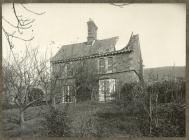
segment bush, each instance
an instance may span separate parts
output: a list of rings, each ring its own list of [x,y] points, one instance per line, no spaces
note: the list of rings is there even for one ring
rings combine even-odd
[[[122,88],[121,92],[120,93],[120,97],[121,97],[117,103],[121,110],[131,117],[134,116],[139,116],[138,126],[144,136],[184,136],[185,134],[185,111],[184,107],[185,103],[185,82],[180,80],[178,81],[168,81],[152,83],[147,85],[142,85],[139,83],[135,83],[125,84]],[[151,108],[152,118],[151,123],[152,133],[150,134],[149,135],[150,125],[149,113],[150,105],[150,99],[151,101]]]
[[[72,135],[75,136],[80,137],[84,137],[95,136],[97,132],[95,131],[97,131],[96,128],[96,121],[94,116],[93,111],[87,111],[79,113],[78,112],[77,117],[76,115],[72,124]]]
[[[48,135],[51,136],[70,136],[70,121],[67,114],[67,110],[66,106],[64,111],[63,111],[56,109],[52,107],[50,107],[48,114],[45,114],[45,117],[46,123],[45,123],[48,130]]]
[[[177,102],[181,102],[179,103],[183,102],[184,104],[185,96],[185,81],[181,80],[176,80],[178,81],[169,81],[157,82],[152,84],[147,87],[148,92],[155,92],[153,93],[158,94],[158,103],[164,103]]]
[[[171,103],[167,104],[164,104],[158,107],[158,111],[159,117],[158,115],[159,121],[158,125],[156,128],[154,125],[153,130],[153,135],[156,136],[167,136],[171,137],[180,136],[185,136],[185,107],[183,105],[176,103]]]
[[[80,87],[77,92],[76,96],[77,100],[77,102],[82,102],[91,100],[91,91],[86,87]]]

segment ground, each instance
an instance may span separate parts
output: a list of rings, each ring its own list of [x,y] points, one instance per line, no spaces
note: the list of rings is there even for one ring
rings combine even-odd
[[[45,113],[46,109],[46,106],[40,106],[42,107],[37,106],[39,107],[32,107],[28,108],[25,112],[25,119],[24,130],[22,133],[22,135],[33,135],[37,136],[44,135],[45,131],[41,124],[42,123],[44,119],[42,114]],[[19,126],[19,110],[17,109],[8,109],[3,111],[3,134],[6,136],[20,136],[21,132],[21,130]]]
[[[120,113],[118,108],[112,107],[111,103],[104,104],[104,103],[85,102],[83,103],[73,104],[69,104],[68,115],[71,120],[71,132],[73,136],[87,136],[91,135],[108,136],[127,136],[132,135],[132,132],[136,132],[137,130],[138,135],[140,135],[140,129],[139,131],[136,124],[137,122],[137,118],[133,116],[133,117],[122,114]],[[26,121],[24,125],[25,128],[21,135],[43,136],[47,135],[48,132],[44,124],[45,122],[44,115],[47,111],[48,106],[44,105],[43,106],[31,107],[26,110],[25,115],[25,121]],[[4,117],[3,122],[4,126],[3,129],[4,135],[13,136],[18,136],[21,134],[20,129],[18,123],[18,109],[9,109],[3,111]],[[61,104],[57,106],[61,110],[62,110],[64,105],[62,104]],[[135,129],[135,131],[130,131],[134,129]],[[103,122],[103,127],[101,127],[102,125]]]
[[[68,105],[67,115],[69,120],[67,120],[69,127],[69,136],[82,137],[89,137],[93,136],[98,137],[132,137],[149,136],[149,126],[148,115],[146,118],[145,114],[137,113],[137,110],[132,107],[134,107],[132,104],[130,110],[128,105],[126,110],[125,107],[121,107],[115,103],[105,103],[91,102],[87,101],[89,102],[85,102],[74,104],[60,104],[56,106],[59,111],[65,111],[65,105]],[[9,109],[3,111],[3,134],[6,136],[44,136],[49,136],[49,130],[55,130],[61,132],[65,128],[64,125],[59,125],[62,121],[62,114],[60,113],[58,117],[52,113],[47,105],[32,107],[28,108],[25,113],[25,120],[24,129],[22,132],[19,126],[18,119],[18,109]],[[185,136],[185,126],[184,107],[181,105],[171,103],[167,103],[159,106],[159,126],[156,128],[154,127],[152,135],[155,136]],[[52,121],[48,122],[46,118],[47,114],[53,114]],[[46,125],[52,122],[54,126],[49,129]],[[54,137],[54,131],[53,134]]]

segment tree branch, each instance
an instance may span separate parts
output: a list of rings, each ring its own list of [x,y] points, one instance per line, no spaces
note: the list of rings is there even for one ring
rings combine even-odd
[[[26,7],[22,4],[21,5],[25,10],[37,15],[42,15],[46,13],[47,12],[44,12],[38,13],[31,10]]]
[[[7,36],[7,40],[8,40],[10,46],[13,46],[12,43],[10,43],[10,40],[9,37],[12,37],[23,41],[32,41],[34,39],[34,36],[29,39],[26,39],[19,37],[7,32],[2,25],[2,26],[3,31],[6,35]],[[11,44],[11,45],[10,44]]]
[[[42,97],[35,100],[33,100],[33,101],[28,103],[26,106],[24,106],[23,110],[27,109],[29,107],[36,102],[42,100],[40,99],[44,99],[42,98]]]

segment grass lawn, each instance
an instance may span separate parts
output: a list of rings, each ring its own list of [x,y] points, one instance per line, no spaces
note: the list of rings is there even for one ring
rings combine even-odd
[[[79,103],[75,105],[73,104],[69,104],[68,109],[68,114],[70,121],[71,136],[75,136],[79,137],[86,136],[86,137],[91,136],[117,136],[121,137],[124,136],[128,137],[133,136],[140,136],[141,134],[137,124],[138,120],[137,116],[129,116],[123,113],[118,107],[111,103],[104,103],[86,102],[82,102],[84,103]],[[46,123],[44,118],[44,114],[48,111],[48,107],[44,105],[44,106],[31,107],[26,110],[25,115],[25,123],[24,125],[25,129],[21,132],[18,122],[19,114],[18,109],[11,109],[3,111],[3,125],[4,123],[3,131],[5,136],[18,136],[22,135],[27,136],[46,136],[48,132],[44,124]],[[63,110],[65,105],[62,104],[57,105],[58,109]]]
[[[2,129],[4,136],[9,136],[13,137],[22,135],[26,136],[33,135],[31,136],[36,136],[45,135],[45,130],[41,124],[44,120],[43,115],[47,110],[47,107],[45,106],[38,106],[36,107],[31,107],[26,110],[24,116],[25,118],[24,129],[22,132],[19,124],[19,110],[17,109],[11,109],[3,110],[3,130]]]
[[[140,136],[142,135],[139,128],[138,124],[138,120],[139,118],[135,116],[129,116],[122,111],[119,107],[112,103],[101,103],[87,102],[83,102],[85,103],[78,104],[75,106],[70,106],[69,109],[69,115],[72,120],[71,129],[72,132],[74,136],[99,136],[101,137],[116,136],[123,137],[121,136],[127,137],[136,136]]]

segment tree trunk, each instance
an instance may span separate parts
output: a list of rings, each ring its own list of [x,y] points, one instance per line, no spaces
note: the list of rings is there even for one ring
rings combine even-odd
[[[56,107],[56,100],[54,96],[53,99],[53,103],[52,104],[55,109]]]
[[[24,121],[25,123],[24,116],[24,110],[22,109],[20,109],[20,126],[23,131],[24,127]]]
[[[152,110],[151,97],[151,92],[149,92],[149,114],[150,112],[149,121],[149,131],[151,137],[152,125]]]
[[[158,94],[156,94],[156,103],[155,107],[156,115],[156,120],[155,124],[156,122],[156,127],[158,127],[158,116],[157,112],[158,114],[157,110],[158,98]]]
[[[46,95],[45,99],[46,101],[45,100],[47,107],[49,105],[48,98],[49,97],[47,91],[47,89],[45,89],[45,97]]]

